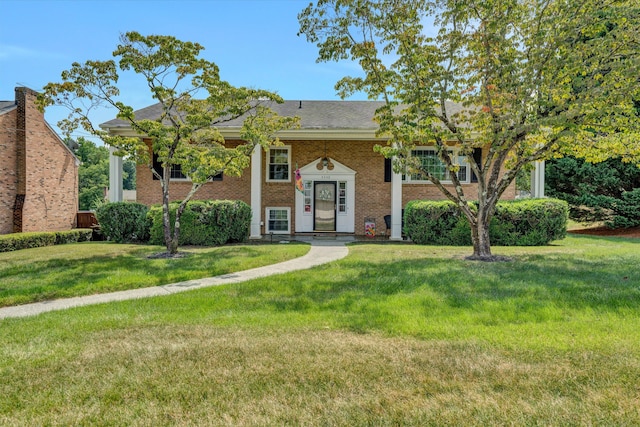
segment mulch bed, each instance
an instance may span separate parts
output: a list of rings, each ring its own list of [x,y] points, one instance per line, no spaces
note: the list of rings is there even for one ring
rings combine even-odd
[[[640,238],[640,227],[631,228],[625,229],[610,229],[606,227],[598,227],[596,228],[589,228],[574,230],[570,230],[569,233],[576,234],[581,234],[598,236],[613,237]]]

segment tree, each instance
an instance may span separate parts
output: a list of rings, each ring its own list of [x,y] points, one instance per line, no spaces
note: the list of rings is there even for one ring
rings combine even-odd
[[[559,159],[554,159],[546,164],[546,192],[549,196],[559,198],[568,202],[570,206],[570,217],[579,222],[605,221],[607,225],[613,228],[640,226],[640,168],[634,164],[622,162],[619,158],[612,158],[602,162],[593,164],[574,157],[566,157]]]
[[[380,134],[389,136],[389,144],[375,148],[388,158],[394,158],[394,171],[422,175],[432,182],[464,214],[472,229],[473,259],[492,260],[488,226],[498,200],[522,168],[534,161],[570,153],[605,157],[615,150],[626,151],[629,159],[638,154],[638,122],[633,100],[640,99],[638,79],[640,64],[640,12],[634,0],[603,2],[596,0],[381,0],[319,0],[299,13],[300,33],[319,48],[318,61],[358,61],[362,75],[344,77],[335,86],[342,98],[362,90],[372,99],[382,99],[386,102],[376,113]],[[442,175],[420,163],[411,151],[418,145],[433,145],[452,185],[444,185]],[[451,154],[453,144],[477,178],[477,201],[470,200],[456,173],[460,166],[459,156]],[[475,162],[473,149],[484,148],[484,157]],[[463,108],[451,109],[452,101]],[[606,152],[597,148],[609,146]]]
[[[79,210],[89,210],[95,208],[97,204],[104,201],[105,195],[105,190],[109,183],[109,152],[107,148],[103,146],[97,146],[94,142],[81,137],[76,141],[69,139],[65,140],[67,144],[81,162],[79,169]],[[129,190],[135,189],[135,173],[136,166],[135,162],[128,158],[123,160],[123,188]]]
[[[220,79],[218,66],[199,56],[204,47],[197,43],[181,41],[171,36],[154,35],[144,36],[136,32],[129,32],[121,36],[121,42],[112,55],[119,60],[87,61],[83,64],[73,63],[70,69],[62,73],[62,83],[48,83],[39,101],[41,108],[51,105],[59,105],[70,109],[69,117],[59,123],[60,129],[69,134],[79,127],[103,140],[107,145],[115,147],[118,155],[128,155],[139,164],[147,165],[162,187],[163,221],[165,246],[169,254],[175,254],[178,249],[181,216],[189,201],[201,186],[220,173],[230,176],[239,176],[249,164],[251,152],[257,147],[265,148],[279,142],[275,135],[279,131],[296,125],[297,119],[278,115],[268,108],[269,103],[283,101],[280,97],[268,91],[234,86]],[[121,74],[132,71],[146,85],[162,112],[157,120],[145,120],[137,118],[132,107],[121,100],[117,84]],[[142,138],[113,135],[92,125],[89,114],[97,107],[104,105],[117,109],[117,118],[126,122],[140,135],[151,138],[151,149],[161,164],[163,173],[154,170],[150,149]],[[170,195],[170,169],[177,166],[192,182],[192,188],[179,205],[173,225],[170,221],[169,209]],[[239,144],[229,144],[220,133],[216,124],[244,117]]]
[[[78,173],[79,197],[79,210],[89,210],[94,208],[97,203],[104,200],[104,193],[105,189],[108,185],[109,163],[109,153],[107,148],[103,146],[98,146],[93,142],[84,138],[80,138],[76,141],[69,140],[68,144],[78,158],[81,162]]]
[[[125,158],[123,161],[123,190],[136,190],[136,163],[129,158]]]

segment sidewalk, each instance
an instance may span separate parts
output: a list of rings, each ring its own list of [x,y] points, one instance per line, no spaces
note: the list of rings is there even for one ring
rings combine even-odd
[[[0,308],[0,319],[31,316],[50,311],[67,309],[73,307],[165,295],[212,286],[217,286],[232,283],[238,283],[257,278],[299,270],[306,269],[326,263],[338,260],[347,256],[348,250],[343,241],[333,240],[318,240],[314,239],[310,241],[311,245],[310,251],[304,256],[276,264],[214,277],[199,279],[153,287],[143,288],[117,292],[76,297],[8,307]]]

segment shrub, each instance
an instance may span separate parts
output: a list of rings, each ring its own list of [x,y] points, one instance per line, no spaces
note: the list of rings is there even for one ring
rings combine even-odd
[[[593,164],[577,158],[567,157],[546,162],[545,178],[546,182],[545,189],[548,195],[567,201],[570,207],[570,218],[580,222],[605,221],[608,226],[614,228],[640,226],[639,202],[640,196],[635,196],[634,192],[640,191],[640,168],[631,163],[624,163],[618,158],[610,159],[600,163]]]
[[[118,243],[129,242],[144,242],[148,240],[149,234],[149,228],[146,217],[148,211],[148,207],[142,204],[129,202],[116,202],[112,203],[106,203],[96,208],[96,216],[100,225],[101,232],[107,240],[113,241]]]
[[[92,229],[76,229],[74,230],[47,232],[35,232],[17,233],[4,235],[0,235],[0,252],[5,252],[24,249],[35,248],[70,243],[82,242],[91,240],[92,233]]]
[[[60,231],[54,232],[55,236],[55,245],[71,243],[84,242],[92,240],[93,230],[91,229],[73,229],[75,230]]]
[[[552,241],[566,237],[566,230],[568,215],[568,203],[555,199],[523,199],[512,201],[503,201],[498,203],[490,228],[490,239],[493,244],[504,246],[538,246],[545,245]]]
[[[499,202],[489,227],[490,240],[493,245],[512,246],[534,246],[543,245],[566,236],[566,224],[568,217],[568,206],[566,202],[554,199],[525,199],[514,201],[505,201]],[[472,244],[470,228],[464,215],[449,201],[411,201],[405,209],[405,232],[412,241],[419,244],[444,245],[468,245]]]
[[[56,235],[52,232],[28,232],[24,233],[17,233],[4,235],[0,235],[0,252],[5,252],[17,250],[41,247],[54,245],[56,240]]]
[[[181,217],[179,245],[217,246],[230,242],[242,242],[248,237],[251,218],[251,207],[242,201],[219,200],[213,201],[196,201],[190,201]],[[150,229],[150,243],[155,244],[164,244],[164,236],[161,206],[153,206],[149,212],[148,217],[151,224]],[[170,205],[170,219],[173,233],[175,213],[179,203],[175,202]]]
[[[452,202],[446,201],[424,201],[416,200],[408,203],[405,209],[404,223],[405,221],[404,232],[414,243],[422,244],[447,245],[471,245],[470,229],[465,218]]]
[[[627,228],[640,226],[640,188],[637,188],[630,191],[623,192],[620,199],[613,202],[611,208],[614,214],[612,219],[605,224],[612,228]]]

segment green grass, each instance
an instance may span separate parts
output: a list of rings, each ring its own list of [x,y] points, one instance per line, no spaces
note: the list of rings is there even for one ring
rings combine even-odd
[[[104,242],[97,243],[87,242],[24,250],[12,252],[0,253],[0,307],[46,300],[162,285],[187,280],[214,276],[276,263],[304,255],[309,249],[309,245],[237,245],[213,248],[180,248],[187,255],[183,258],[171,259],[149,259],[148,256],[164,251],[160,246],[121,245]]]
[[[640,417],[640,240],[577,236],[543,248],[494,248],[495,253],[512,257],[514,262],[484,263],[465,261],[469,248],[361,244],[351,246],[348,258],[316,268],[239,284],[204,289],[174,295],[53,312],[33,318],[0,320],[0,425],[528,425],[639,425]]]

